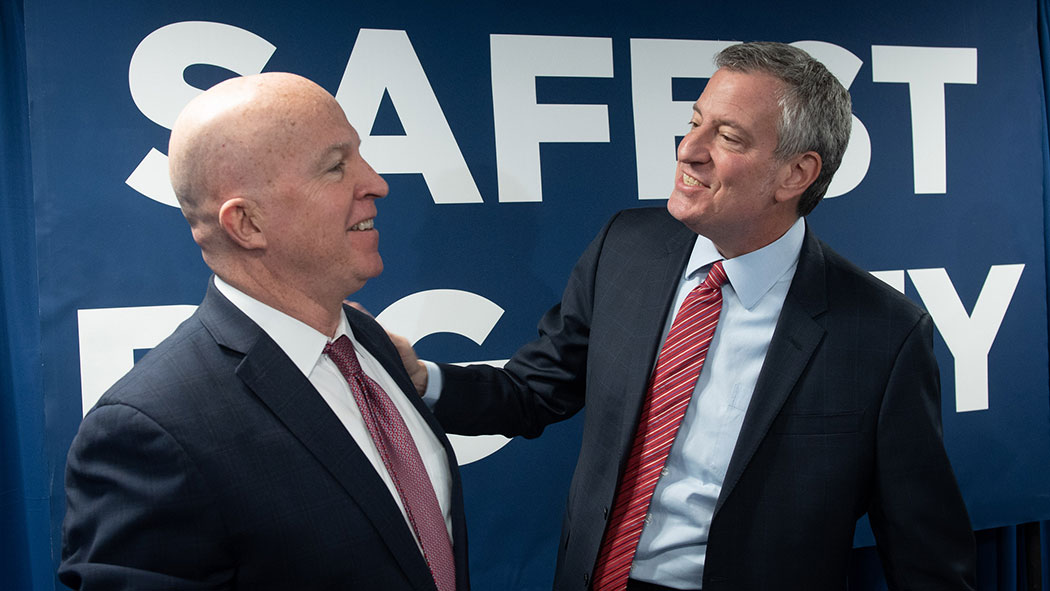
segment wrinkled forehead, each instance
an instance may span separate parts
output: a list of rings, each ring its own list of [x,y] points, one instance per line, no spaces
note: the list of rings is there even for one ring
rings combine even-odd
[[[779,78],[763,71],[741,71],[733,69],[720,68],[709,80],[702,93],[694,105],[694,111],[707,116],[716,115],[735,119],[756,120],[770,118],[779,119],[781,112],[781,100],[784,90],[784,84]]]

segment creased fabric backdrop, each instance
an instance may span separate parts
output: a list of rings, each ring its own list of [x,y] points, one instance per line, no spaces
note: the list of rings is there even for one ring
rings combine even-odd
[[[391,184],[376,221],[387,271],[354,296],[390,327],[413,338],[421,355],[437,361],[501,361],[534,334],[537,318],[558,299],[572,264],[609,215],[624,207],[661,206],[671,186],[676,141],[686,130],[691,105],[713,71],[709,57],[731,41],[772,40],[797,43],[825,62],[852,92],[855,120],[850,150],[828,198],[808,219],[823,240],[929,309],[937,325],[946,445],[980,538],[982,589],[1028,584],[1031,543],[1043,538],[1042,563],[1046,581],[1046,526],[1005,527],[1050,519],[1050,396],[1048,392],[1045,209],[1046,148],[1043,5],[1032,1],[839,3],[835,2],[657,3],[534,2],[509,6],[498,3],[355,2],[157,3],[37,1],[2,4],[3,205],[0,211],[4,391],[0,412],[1,575],[16,589],[51,589],[59,552],[64,457],[82,414],[107,387],[199,304],[209,274],[166,185],[166,144],[173,117],[194,93],[232,75],[290,70],[315,80],[335,95],[364,139],[363,154]],[[474,587],[479,590],[549,589],[562,508],[579,441],[579,417],[549,429],[539,440],[457,440],[465,482]],[[858,550],[853,584],[862,589],[883,586],[873,550]],[[862,523],[857,546],[872,543]]]

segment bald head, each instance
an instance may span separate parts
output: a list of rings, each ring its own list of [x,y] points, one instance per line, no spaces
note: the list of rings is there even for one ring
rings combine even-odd
[[[169,142],[169,170],[173,189],[196,240],[208,256],[209,252],[221,249],[226,241],[219,227],[217,213],[223,202],[235,196],[249,196],[257,200],[266,198],[301,123],[319,116],[342,116],[341,109],[328,92],[308,79],[289,73],[266,73],[230,79],[214,86],[191,101],[177,117]]]
[[[330,335],[342,312],[341,301],[383,270],[378,250],[375,200],[386,196],[389,187],[360,154],[360,138],[334,97],[315,83],[294,74],[270,73],[231,79],[211,88],[191,101],[176,120],[169,143],[169,166],[172,185],[206,263],[218,276],[243,292]]]

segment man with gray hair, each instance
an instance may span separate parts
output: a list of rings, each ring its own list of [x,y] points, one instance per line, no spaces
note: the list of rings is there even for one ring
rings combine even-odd
[[[395,349],[374,319],[342,305],[345,298],[383,271],[375,225],[377,199],[387,196],[387,183],[362,159],[359,136],[336,101],[325,89],[295,74],[269,73],[223,81],[188,103],[173,127],[169,149],[170,179],[194,238],[214,274],[198,311],[114,385],[85,417],[68,455],[66,479],[67,502],[59,579],[77,590],[143,589],[469,591],[466,538],[458,467],[449,442],[416,394]]]
[[[849,141],[851,97],[825,67],[800,49],[778,43],[747,43],[727,47],[717,58],[718,69],[695,104],[688,131],[680,143],[674,185],[666,208],[621,211],[604,227],[576,264],[560,302],[541,319],[538,338],[520,349],[502,369],[410,362],[409,371],[448,432],[538,436],[546,425],[570,417],[586,405],[582,444],[567,503],[554,586],[557,591],[750,590],[845,590],[856,521],[868,514],[891,589],[968,589],[974,586],[975,545],[967,513],[941,440],[939,374],[932,348],[932,319],[907,298],[842,258],[816,237],[804,219],[825,194]]]

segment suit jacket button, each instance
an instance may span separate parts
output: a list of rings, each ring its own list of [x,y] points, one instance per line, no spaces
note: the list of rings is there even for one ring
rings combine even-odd
[[[604,508],[603,506],[603,519],[607,520],[608,519],[609,509],[606,505]]]
[[[589,573],[585,573],[583,578],[585,587],[589,584],[589,579],[590,575]]]

